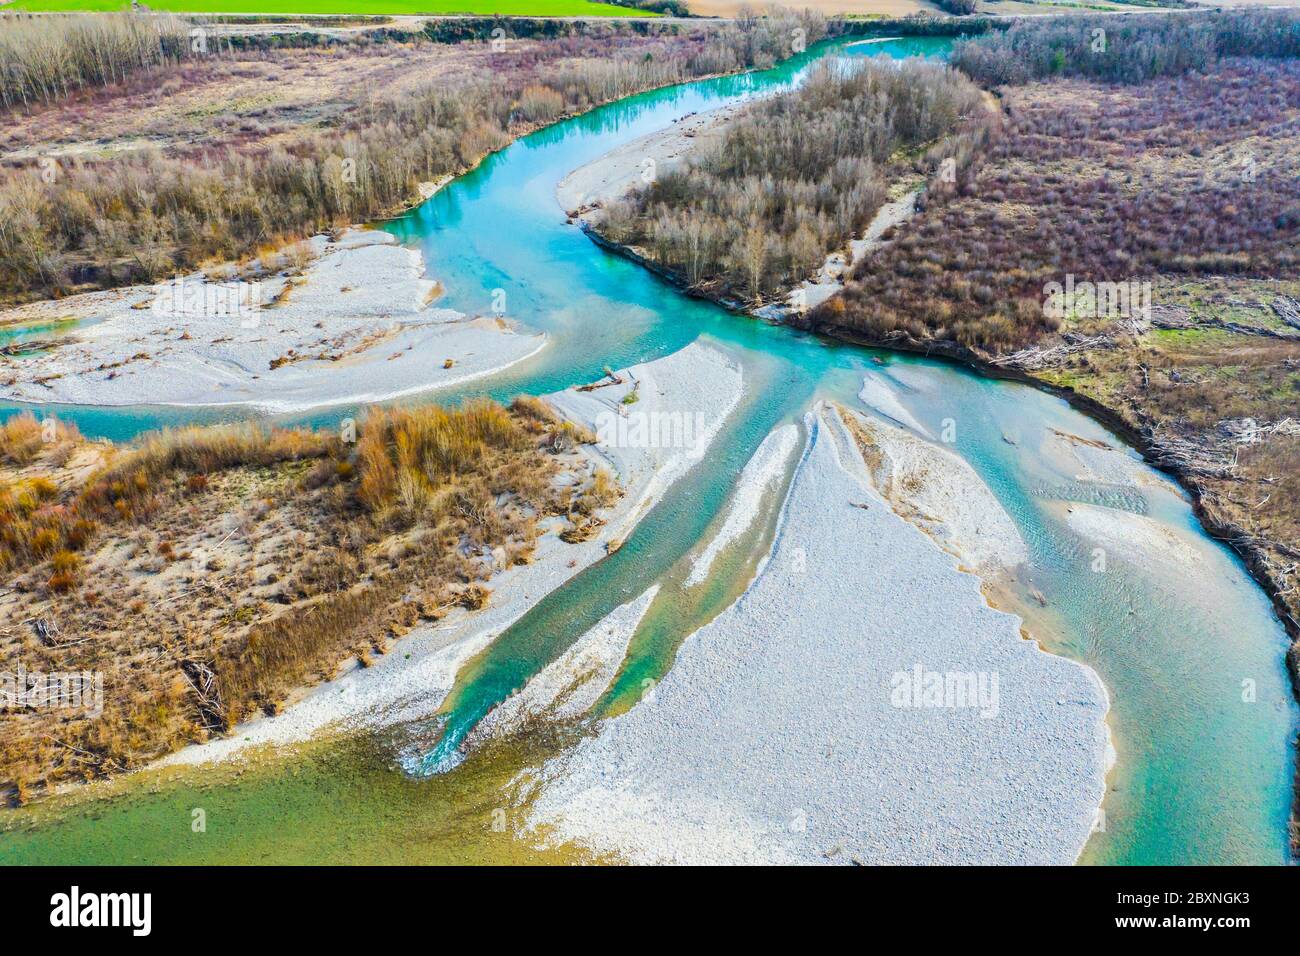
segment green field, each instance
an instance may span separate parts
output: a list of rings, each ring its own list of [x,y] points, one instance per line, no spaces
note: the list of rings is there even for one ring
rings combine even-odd
[[[524,16],[653,16],[645,11],[586,0],[149,0],[145,5],[151,10],[185,13],[285,14],[312,15],[449,15],[456,14]],[[18,0],[0,7],[0,11],[112,11],[130,9],[129,0]]]

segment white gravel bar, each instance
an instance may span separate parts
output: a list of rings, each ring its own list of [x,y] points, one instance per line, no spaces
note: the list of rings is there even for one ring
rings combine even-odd
[[[710,568],[720,553],[730,544],[745,533],[759,515],[763,497],[779,484],[798,439],[798,428],[793,425],[783,425],[767,436],[743,469],[733,491],[724,522],[718,532],[694,559],[684,586],[692,588],[707,579]]]
[[[863,385],[858,397],[867,407],[926,438],[933,438],[932,433],[914,417],[901,401],[897,390],[882,374],[869,372],[864,378]]]
[[[1106,554],[1116,556],[1138,567],[1152,570],[1159,567],[1163,573],[1178,576],[1190,576],[1204,570],[1206,559],[1196,539],[1162,521],[1130,512],[1077,502],[1051,502],[1047,506],[1064,520],[1067,525],[1091,544],[1100,546]],[[1095,554],[1089,557],[1090,562],[1098,559]]]
[[[479,722],[466,738],[466,747],[473,748],[485,740],[517,733],[536,720],[568,720],[580,718],[588,712],[611,685],[626,655],[629,643],[638,626],[660,589],[657,583],[636,599],[615,609],[581,637],[558,658],[529,680],[520,692],[506,699]]]
[[[320,406],[374,402],[455,385],[499,371],[536,354],[546,345],[545,335],[524,331],[499,316],[469,316],[453,310],[428,307],[438,284],[425,276],[422,256],[382,231],[352,230],[335,242],[319,235],[306,244],[314,257],[297,276],[272,275],[257,286],[207,280],[201,272],[157,287],[142,287],[26,306],[1,316],[3,320],[70,317],[82,320],[65,345],[9,363],[11,378],[0,385],[0,397],[16,401],[106,406],[149,404],[187,406],[243,405],[271,413],[294,412]]]
[[[892,504],[896,512],[922,530],[970,570],[984,572],[1013,568],[1028,560],[1028,550],[1018,528],[986,484],[962,457],[946,449],[918,438],[901,428],[850,412],[876,454],[869,457],[868,468],[875,489]]]
[[[657,177],[676,170],[704,149],[721,141],[728,122],[757,99],[751,99],[687,116],[662,129],[650,133],[622,145],[568,174],[556,187],[556,200],[566,213],[595,225],[602,219],[604,207],[623,198],[634,189],[647,185]]]
[[[585,392],[574,388],[548,396],[552,405],[569,418],[592,428],[600,439],[598,449],[622,480],[628,504],[617,519],[610,521],[611,540],[621,542],[649,508],[661,498],[665,489],[698,463],[743,395],[742,372],[739,363],[718,349],[697,341],[668,357],[617,372],[618,381]]]
[[[739,601],[686,641],[654,694],[543,768],[530,823],[546,841],[571,841],[636,862],[707,863],[1066,864],[1075,861],[1091,831],[1104,792],[1107,692],[1092,670],[1039,649],[1021,636],[1019,618],[991,609],[980,593],[980,582],[875,494],[857,449],[834,410],[822,404],[809,419],[809,440],[786,500],[770,561]],[[979,690],[964,700],[955,687],[938,687],[935,696],[909,694],[917,670],[922,688],[934,693],[930,675],[971,675]]]

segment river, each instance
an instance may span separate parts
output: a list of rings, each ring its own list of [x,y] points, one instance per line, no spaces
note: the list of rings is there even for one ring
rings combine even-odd
[[[545,598],[462,671],[417,776],[397,768],[391,735],[317,742],[244,764],[138,773],[0,815],[0,862],[548,862],[581,859],[573,850],[542,850],[493,826],[502,787],[520,770],[571,744],[574,731],[562,728],[488,746],[452,768],[448,757],[479,718],[612,610],[659,582],[663,586],[634,636],[622,674],[599,706],[609,714],[631,705],[643,681],[666,673],[681,642],[741,594],[772,537],[776,509],[724,553],[706,587],[683,589],[690,554],[716,529],[732,483],[763,437],[822,397],[854,404],[866,372],[889,376],[915,418],[936,434],[949,423],[953,449],[970,461],[1018,524],[1032,557],[1008,599],[1046,649],[1089,664],[1112,696],[1109,722],[1119,762],[1108,778],[1104,823],[1083,852],[1086,864],[1284,863],[1298,715],[1283,664],[1288,640],[1268,601],[1233,554],[1204,535],[1177,486],[1123,450],[1141,489],[1105,503],[1146,515],[1172,529],[1192,559],[1178,570],[1116,555],[1099,574],[1090,547],[1061,519],[1060,501],[1087,501],[1097,492],[1038,440],[1057,431],[1122,448],[1116,437],[1054,396],[1021,385],[992,381],[952,365],[835,343],[734,315],[678,292],[629,261],[601,251],[563,217],[553,190],[568,171],[684,115],[794,84],[819,56],[943,56],[946,40],[918,39],[852,46],[825,43],[769,71],[702,81],[630,97],[523,137],[385,228],[424,252],[430,273],[448,289],[440,305],[482,314],[502,299],[509,316],[548,333],[551,343],[535,358],[438,400],[548,392],[599,377],[601,370],[659,358],[701,337],[737,357],[745,372],[745,396],[709,453],[646,518],[622,548]],[[147,428],[230,415],[191,409],[60,409],[87,434],[125,439]],[[349,409],[295,419],[332,428]],[[205,830],[191,825],[202,808]]]

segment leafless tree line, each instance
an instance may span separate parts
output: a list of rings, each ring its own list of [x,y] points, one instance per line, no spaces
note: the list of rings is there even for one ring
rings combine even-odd
[[[680,273],[692,286],[718,288],[755,300],[789,286],[813,272],[832,251],[863,230],[887,197],[887,174],[906,167],[898,155],[911,151],[922,166],[934,160],[919,154],[981,113],[981,94],[965,78],[944,66],[915,62],[899,64],[868,62],[856,65],[820,64],[800,89],[760,103],[730,125],[717,146],[611,208],[603,228],[613,240],[645,247],[658,262]]]
[[[177,61],[189,54],[189,24],[174,16],[120,13],[91,16],[76,16],[0,14],[0,106],[11,107],[50,102],[85,86],[109,86],[124,81],[129,74]]]
[[[794,23],[809,44],[821,38],[826,27],[820,17],[776,13],[769,19],[711,29],[705,41],[675,35],[618,50],[609,57],[563,56],[503,73],[471,73],[450,84],[443,80],[396,99],[381,97],[348,111],[337,124],[265,145],[179,155],[144,149],[97,160],[62,156],[53,176],[42,177],[32,164],[0,170],[0,298],[58,294],[89,284],[103,286],[146,281],[215,259],[231,259],[334,226],[387,214],[411,201],[421,183],[464,170],[530,127],[636,92],[701,76],[765,63],[791,55]]]
[[[984,86],[1021,84],[1054,76],[1084,77],[1108,82],[1137,83],[1159,77],[1206,71],[1224,57],[1292,58],[1300,54],[1300,12],[1293,10],[1257,10],[1244,9],[1184,14],[1147,14],[1018,20],[1009,30],[991,32],[956,44],[951,62]]]

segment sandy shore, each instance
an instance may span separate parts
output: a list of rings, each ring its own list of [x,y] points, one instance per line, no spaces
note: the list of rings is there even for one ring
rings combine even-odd
[[[929,429],[919,422],[904,405],[899,396],[897,388],[884,376],[873,372],[865,376],[862,388],[859,392],[859,399],[871,410],[911,430],[921,436],[932,440],[933,436]]]
[[[544,839],[576,843],[638,862],[1070,863],[1076,858],[1091,831],[1103,793],[1107,751],[1107,693],[1091,669],[1046,653],[1019,635],[1019,619],[988,607],[978,582],[876,494],[849,434],[832,408],[822,405],[809,419],[809,440],[783,509],[781,527],[764,571],[736,604],[687,640],[652,698],[604,724],[573,751],[546,763],[530,821]],[[909,696],[917,668],[929,687],[929,674],[968,676],[985,689],[965,700],[946,692]]]
[[[1186,534],[1158,520],[1138,514],[1097,505],[1081,503],[1052,502],[1048,506],[1075,532],[1092,544],[1100,547],[1108,557],[1117,557],[1136,566],[1150,570],[1154,564],[1163,565],[1164,573],[1182,576],[1194,574],[1205,566],[1203,557]],[[1089,557],[1090,562],[1096,558],[1094,554]]]
[[[634,366],[617,374],[621,381],[588,391],[572,389],[547,397],[564,415],[593,429],[601,439],[597,447],[623,481],[626,493],[620,516],[610,520],[606,530],[613,542],[620,543],[669,486],[700,460],[742,395],[742,375],[740,365],[719,351],[697,342],[666,358]]]
[[[439,624],[415,628],[369,668],[357,668],[312,690],[277,716],[261,718],[240,726],[230,737],[190,747],[164,759],[161,764],[198,764],[227,758],[253,747],[299,743],[321,732],[362,730],[428,718],[437,711],[463,665],[545,596],[617,547],[661,496],[704,452],[741,396],[740,368],[723,352],[696,342],[675,354],[616,373],[626,381],[640,381],[638,407],[657,414],[689,403],[703,417],[698,445],[690,448],[631,447],[612,440],[587,448],[590,467],[612,467],[626,493],[615,506],[600,515],[608,522],[594,538],[570,545],[557,537],[563,522],[556,518],[544,525],[533,563],[502,570],[487,583],[493,593],[488,608],[476,613],[458,611]],[[597,430],[611,398],[591,398],[618,386],[588,394],[572,390],[546,396],[552,405],[587,426]]]
[[[83,321],[65,345],[12,362],[0,387],[0,397],[16,401],[100,405],[247,405],[276,414],[332,404],[373,402],[448,386],[493,373],[532,356],[545,345],[545,336],[522,331],[498,316],[471,317],[453,310],[428,307],[439,289],[424,273],[422,256],[380,231],[352,230],[335,242],[318,236],[301,249],[312,257],[298,275],[295,268],[237,288],[195,274],[159,287],[139,287],[28,306],[0,316],[1,323],[29,316],[74,317]]]
[[[720,140],[728,121],[754,101],[750,100],[691,115],[665,128],[638,138],[571,172],[556,186],[556,199],[566,213],[594,225],[600,221],[602,207],[621,198],[634,188],[646,184],[651,173],[661,175],[677,168],[691,153]]]
[[[1143,489],[1171,487],[1172,483],[1147,467],[1140,457],[1124,447],[1059,431],[1052,431],[1044,436],[1039,447],[1044,458],[1056,462],[1061,470],[1073,473],[1075,480],[1084,483],[1132,488],[1139,493]]]

